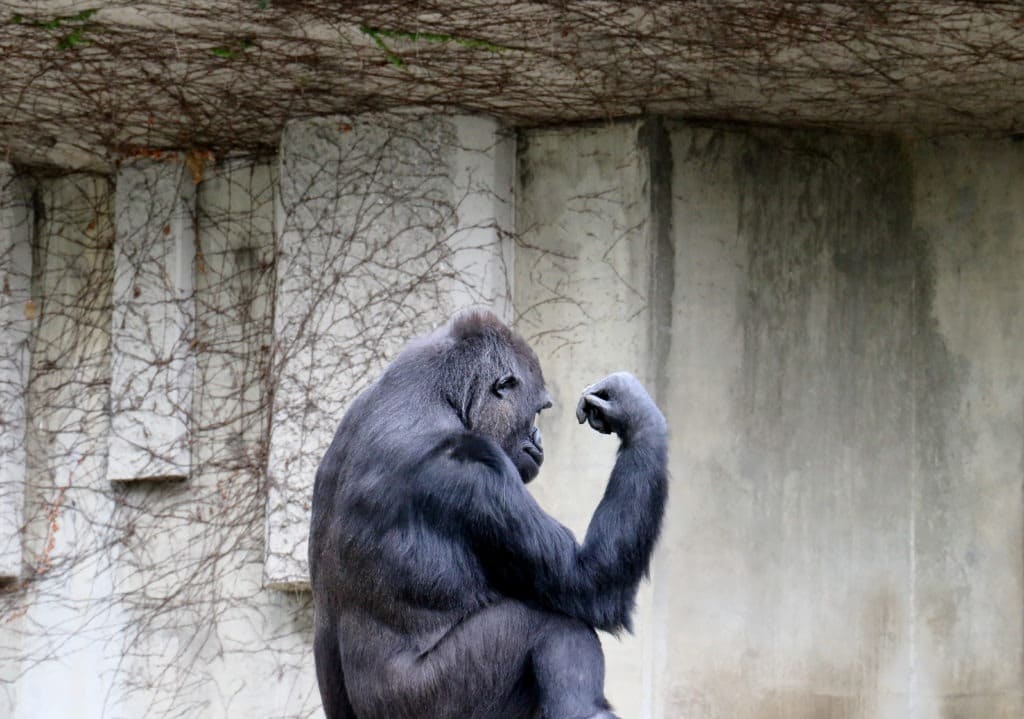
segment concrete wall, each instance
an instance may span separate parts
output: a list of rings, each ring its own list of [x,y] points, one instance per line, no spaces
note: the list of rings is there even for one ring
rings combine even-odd
[[[190,476],[184,481],[111,482],[108,476],[115,234],[115,184],[106,178],[79,174],[37,182],[34,191],[37,214],[32,297],[38,312],[32,329],[27,476],[19,581],[6,585],[0,595],[0,717],[308,717],[320,706],[309,657],[311,610],[308,595],[263,589],[266,439],[269,415],[266,383],[272,340],[274,261],[274,174],[271,162],[236,161],[209,171],[197,189],[198,252],[189,262],[195,281],[196,334],[188,344],[196,353],[196,381],[188,416],[191,438]]]
[[[679,492],[665,547],[679,558],[660,586],[662,617],[678,617],[659,650],[661,701],[666,715],[699,713],[705,705],[732,717],[908,716],[910,590],[913,573],[908,531],[913,500],[916,330],[927,313],[920,300],[919,277],[925,270],[924,250],[911,234],[910,170],[898,144],[890,140],[793,133],[737,133],[679,127],[672,131],[674,235],[677,251],[668,411],[674,430]]]
[[[651,719],[1016,719],[1024,714],[1024,323],[1024,147],[1009,140],[920,140],[676,123],[655,118],[610,125],[520,131],[513,181],[510,136],[488,120],[410,116],[400,120],[329,118],[293,124],[277,161],[238,160],[207,171],[195,192],[195,380],[189,418],[191,472],[186,482],[107,482],[115,241],[114,184],[85,174],[37,183],[33,268],[26,478],[19,581],[0,594],[0,716],[317,716],[307,594],[268,588],[301,586],[304,501],[318,457],[362,374],[331,374],[357,355],[379,365],[400,341],[392,332],[321,362],[327,347],[343,347],[352,308],[368,306],[391,327],[430,326],[456,307],[488,302],[513,319],[540,354],[556,405],[541,418],[549,460],[532,489],[543,505],[581,536],[614,460],[615,441],[579,427],[571,413],[580,388],[610,371],[629,368],[645,380],[667,412],[672,432],[672,488],[665,532],[639,603],[635,636],[606,638],[609,695],[624,717]],[[440,259],[396,300],[410,246]],[[0,317],[0,340],[18,332],[10,313]]]
[[[673,431],[671,506],[636,638],[609,642],[609,695],[627,716],[763,719],[837,717],[1016,717],[1024,713],[1022,511],[1021,303],[1024,226],[1020,220],[1024,152],[1015,143],[950,140],[938,143],[818,133],[648,124],[527,132],[520,155],[519,228],[529,249],[517,253],[516,298],[522,329],[535,337],[562,408],[547,419],[551,462],[536,489],[548,507],[579,532],[596,502],[611,459],[571,426],[571,396],[593,377],[620,367],[636,369],[653,381]],[[615,244],[625,234],[630,251]]]
[[[1014,717],[1024,716],[1024,505],[1022,494],[1024,463],[1024,317],[1019,310],[1024,304],[1024,185],[1024,149],[1017,143],[949,142],[919,143],[909,151],[914,172],[913,203],[915,236],[930,249],[930,269],[920,280],[924,300],[931,298],[917,334],[924,340],[916,353],[916,470],[909,542],[914,558],[912,665],[920,715]]]

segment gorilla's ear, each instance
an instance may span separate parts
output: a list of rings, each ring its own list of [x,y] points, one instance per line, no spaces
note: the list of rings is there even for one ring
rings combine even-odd
[[[504,399],[507,395],[509,391],[517,386],[519,381],[513,374],[507,374],[496,380],[492,386],[492,392],[500,398]]]

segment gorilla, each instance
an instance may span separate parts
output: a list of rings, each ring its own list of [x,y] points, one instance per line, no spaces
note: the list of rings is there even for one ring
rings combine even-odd
[[[309,558],[314,605],[314,654],[319,687],[328,719],[616,719],[603,694],[604,658],[595,630],[628,631],[635,597],[659,533],[667,491],[667,427],[664,417],[639,382],[629,373],[615,373],[585,389],[576,409],[577,419],[601,433],[615,433],[621,442],[614,468],[582,543],[536,504],[524,485],[536,476],[545,455],[535,417],[551,405],[537,357],[525,341],[491,313],[477,311],[458,315],[439,331],[409,344],[376,382],[353,401],[318,469],[314,488]]]

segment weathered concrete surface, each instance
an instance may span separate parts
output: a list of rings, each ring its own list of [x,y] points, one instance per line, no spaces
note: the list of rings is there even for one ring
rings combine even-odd
[[[124,716],[315,717],[319,702],[311,658],[311,611],[308,596],[263,589],[265,486],[263,479],[269,415],[268,376],[273,315],[275,162],[236,161],[209,171],[197,189],[196,336],[196,382],[189,422],[193,445],[190,479],[184,483],[134,483],[124,488],[124,500],[130,509],[118,521],[132,521],[136,530],[126,540],[116,569],[128,626],[146,625],[146,639],[140,647],[126,642],[120,678],[151,683],[157,689],[123,692]],[[153,603],[167,608],[154,616]]]
[[[7,163],[0,162],[0,580],[18,578],[22,569],[22,537],[25,473],[26,408],[30,361],[29,340],[36,309],[31,297],[33,218],[29,188]]]
[[[674,433],[675,495],[656,583],[656,623],[669,628],[657,650],[657,717],[1014,717],[1022,715],[1021,552],[1021,327],[1016,315],[1024,285],[1009,270],[1024,250],[1017,185],[1024,166],[1016,145],[957,142],[906,149],[895,140],[816,134],[680,128],[672,131],[676,273],[668,406]]]
[[[916,716],[1014,718],[1024,716],[1024,498],[1024,313],[1024,147],[1018,142],[951,141],[914,143],[909,154],[914,173],[913,201],[916,241],[930,248],[930,265],[920,280],[922,301],[931,300],[918,328],[915,358],[917,405],[915,436],[916,468],[911,540],[914,552],[913,679],[918,698]]]
[[[909,541],[913,464],[915,338],[922,308],[915,290],[926,260],[911,234],[909,169],[896,141],[820,134],[721,131],[679,127],[672,130],[674,236],[676,247],[676,275],[667,407],[674,434],[675,497],[660,564],[656,621],[670,628],[658,649],[659,683],[657,716],[732,717],[739,719],[907,716],[911,554]]]
[[[193,407],[195,442],[193,461],[200,472],[247,472],[254,483],[260,482],[265,458],[261,454],[268,435],[268,423],[273,311],[275,238],[274,225],[277,165],[270,159],[258,162],[246,160],[232,161],[211,171],[198,188],[197,208],[196,311],[197,370]]]
[[[195,187],[184,161],[137,160],[122,166],[117,176],[112,378],[110,392],[112,429],[107,469],[109,480],[187,479],[190,468],[189,415],[191,408],[194,367],[194,333]]]
[[[1024,714],[1022,441],[1024,432],[1020,258],[1024,255],[1024,151],[1011,142],[957,141],[906,143],[894,138],[671,124],[667,139],[651,124],[525,132],[520,154],[516,304],[519,328],[534,340],[558,401],[542,420],[550,458],[534,490],[546,507],[580,533],[598,499],[613,447],[575,428],[570,412],[576,391],[595,376],[620,366],[645,372],[667,411],[673,435],[673,484],[666,532],[654,564],[651,596],[642,604],[639,636],[609,647],[608,694],[627,716],[755,719],[1013,717]]]
[[[317,466],[347,406],[407,341],[444,321],[456,309],[474,305],[491,306],[508,315],[510,245],[512,141],[494,120],[462,116],[379,114],[353,118],[335,117],[290,123],[280,149],[281,203],[279,208],[275,332],[274,404],[268,476],[266,584],[273,587],[307,586],[306,545],[312,484]]]
[[[0,714],[20,719],[44,716],[99,716],[115,712],[110,684],[120,658],[116,636],[118,605],[113,600],[115,550],[100,551],[114,504],[106,478],[110,363],[111,289],[113,282],[113,186],[104,178],[84,174],[42,181],[36,191],[40,209],[35,242],[33,297],[38,306],[38,320],[34,331],[29,393],[28,472],[25,507],[32,512],[25,539],[26,572],[34,579],[24,615],[9,616],[0,630],[0,648],[20,658],[14,696],[4,695]]]
[[[0,628],[0,717],[254,716],[305,717],[316,715],[319,703],[310,657],[311,615],[308,596],[263,590],[264,452],[268,422],[267,375],[272,316],[274,167],[268,163],[235,163],[208,173],[198,192],[201,263],[196,269],[197,386],[188,418],[195,443],[189,482],[135,482],[112,485],[106,480],[114,239],[114,186],[103,178],[79,175],[39,183],[34,292],[39,318],[34,331],[29,407],[29,479],[25,506],[31,510],[25,552],[30,582],[24,612],[4,613]]]
[[[515,297],[517,328],[532,344],[540,358],[555,406],[540,417],[547,457],[541,474],[531,488],[541,504],[582,539],[590,517],[600,500],[614,461],[617,441],[578,424],[573,411],[582,388],[616,370],[631,370],[650,384],[652,372],[649,363],[652,261],[651,170],[644,126],[635,122],[595,128],[523,132],[518,159],[517,227],[521,238],[516,250]],[[645,715],[650,677],[647,651],[653,634],[644,593],[636,620],[637,636],[618,639],[603,637],[607,658],[607,695],[624,717]]]
[[[510,312],[540,353],[557,405],[541,418],[550,458],[532,490],[553,514],[582,535],[611,467],[616,442],[577,425],[571,411],[581,387],[615,368],[633,369],[655,390],[671,421],[673,476],[666,530],[640,603],[636,636],[608,640],[608,694],[624,716],[645,719],[1017,719],[1024,714],[1024,318],[1024,146],[1007,141],[904,142],[893,138],[646,122],[526,131],[519,152],[516,250],[495,242],[509,217],[507,148],[482,119],[462,125],[411,117],[390,145],[403,172],[365,173],[381,136],[336,117],[299,126],[281,161],[240,162],[209,172],[197,191],[196,384],[190,411],[191,475],[188,483],[106,482],[113,275],[113,185],[85,174],[43,181],[38,190],[32,297],[36,312],[28,402],[25,569],[36,581],[25,612],[0,617],[0,716],[312,716],[319,711],[311,660],[309,596],[265,589],[264,521],[299,546],[306,530],[302,492],[359,376],[344,361],[384,362],[412,330],[472,301],[494,303]],[[271,393],[290,386],[308,389],[273,426],[307,431],[277,445],[294,472],[266,511],[262,468]],[[278,333],[300,350],[292,378],[271,365],[274,309]],[[373,342],[347,345],[340,318],[364,317]],[[424,246],[438,258],[429,271],[399,261]],[[305,570],[289,548],[280,585]],[[343,274],[366,256],[379,260],[367,274]],[[431,283],[394,282],[405,270]]]

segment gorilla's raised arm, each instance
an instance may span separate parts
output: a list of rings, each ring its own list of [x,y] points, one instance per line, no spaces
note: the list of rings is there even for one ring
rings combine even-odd
[[[492,441],[476,433],[460,432],[441,441],[420,468],[413,483],[417,503],[423,502],[426,516],[454,541],[469,542],[494,587],[509,597],[533,601],[610,632],[630,627],[630,616],[639,582],[646,572],[659,529],[666,496],[667,439],[664,419],[634,377],[619,373],[585,390],[577,415],[600,432],[617,432],[623,441],[604,495],[594,514],[581,547],[570,531],[541,509],[526,489],[508,456]]]

